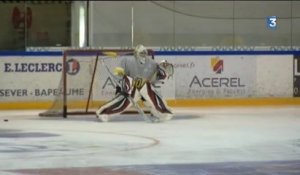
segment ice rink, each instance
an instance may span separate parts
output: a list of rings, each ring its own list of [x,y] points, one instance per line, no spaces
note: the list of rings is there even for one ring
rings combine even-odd
[[[174,108],[175,116],[171,121],[160,123],[145,123],[139,115],[123,115],[115,117],[108,123],[102,123],[97,121],[95,116],[71,116],[66,119],[55,117],[38,117],[39,111],[0,111],[0,175],[7,175],[300,175],[300,106],[277,107],[229,108]]]

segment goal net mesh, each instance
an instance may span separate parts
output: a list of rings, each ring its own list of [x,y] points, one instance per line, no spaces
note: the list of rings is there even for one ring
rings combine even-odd
[[[116,85],[113,80],[109,75],[104,65],[101,64],[101,59],[103,59],[107,67],[111,70],[120,64],[121,60],[127,57],[133,57],[133,50],[115,50],[65,50],[63,56],[63,69],[61,79],[58,86],[59,91],[55,97],[51,106],[48,110],[39,114],[41,116],[59,116],[66,117],[69,115],[74,115],[95,114],[95,111],[103,104],[115,96],[116,89]],[[148,56],[154,59],[154,55],[152,50],[148,50]],[[137,111],[132,108],[126,111],[126,113],[137,113]]]

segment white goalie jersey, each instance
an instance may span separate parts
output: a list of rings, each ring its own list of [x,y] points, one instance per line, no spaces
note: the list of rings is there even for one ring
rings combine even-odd
[[[153,60],[151,59],[145,59],[145,60],[143,64],[133,57],[127,57],[122,60],[121,63],[120,67],[124,69],[124,74],[132,78],[134,82],[141,82],[141,86],[146,82],[151,82],[149,83],[154,84],[158,81],[164,80],[173,75],[173,68],[172,64],[168,63],[169,62],[164,61],[159,64]]]

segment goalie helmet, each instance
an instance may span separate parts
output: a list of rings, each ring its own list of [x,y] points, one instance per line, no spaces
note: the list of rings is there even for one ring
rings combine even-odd
[[[140,44],[136,46],[134,50],[134,55],[136,59],[140,61],[141,64],[144,64],[146,60],[148,53],[147,49],[142,45]]]

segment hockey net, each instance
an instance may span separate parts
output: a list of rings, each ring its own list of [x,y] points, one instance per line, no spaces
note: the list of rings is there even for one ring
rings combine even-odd
[[[76,115],[95,114],[95,111],[103,104],[107,101],[112,99],[115,95],[116,89],[116,85],[105,68],[101,63],[100,59],[104,59],[106,65],[110,70],[119,65],[122,59],[126,57],[133,57],[133,50],[127,50],[108,49],[104,50],[65,50],[63,56],[63,67],[61,79],[58,86],[60,93],[55,97],[51,106],[48,110],[39,114],[39,116],[60,116],[65,118],[69,115]],[[124,113],[138,113],[133,107],[128,110]],[[154,59],[154,53],[152,50],[148,50],[148,56]],[[149,111],[144,110],[147,114]]]

